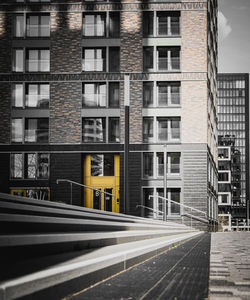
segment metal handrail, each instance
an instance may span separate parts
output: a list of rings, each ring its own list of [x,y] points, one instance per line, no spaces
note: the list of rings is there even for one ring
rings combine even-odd
[[[136,208],[141,207],[145,208],[154,212],[163,214],[163,211],[160,211],[146,206],[138,204],[137,206],[136,204]]]
[[[99,190],[100,189],[93,188],[89,186],[70,180],[66,179],[57,179],[56,182],[56,184],[59,184],[61,182],[69,182],[71,186],[71,199],[70,203],[72,206],[72,184],[73,184],[86,188],[97,191],[101,193],[109,195],[113,197],[114,197],[115,200],[116,196],[117,195],[113,194]]]
[[[161,196],[157,196],[157,197],[162,199],[168,202],[169,201],[180,206],[182,206],[198,212],[204,214],[206,217],[207,215],[207,213],[205,212],[192,207],[182,204],[170,199],[165,198]],[[149,198],[153,198],[156,196],[150,195]]]

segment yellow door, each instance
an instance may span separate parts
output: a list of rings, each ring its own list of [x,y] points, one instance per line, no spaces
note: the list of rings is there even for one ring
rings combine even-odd
[[[115,212],[119,212],[119,200],[120,178],[120,156],[116,154],[90,154],[85,156],[84,163],[84,185],[98,190],[92,190],[88,188],[84,188],[84,205],[85,207],[98,209]],[[103,193],[100,192],[107,192]]]

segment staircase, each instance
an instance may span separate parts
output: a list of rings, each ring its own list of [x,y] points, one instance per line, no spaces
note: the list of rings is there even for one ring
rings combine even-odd
[[[0,278],[0,300],[20,299],[60,299],[73,292],[80,290],[128,268],[196,236],[203,233],[183,225],[168,221],[167,222],[108,212],[54,202],[45,201],[9,195],[0,193],[0,263],[1,267]]]

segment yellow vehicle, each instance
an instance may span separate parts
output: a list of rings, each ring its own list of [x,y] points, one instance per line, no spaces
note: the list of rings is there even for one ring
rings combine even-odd
[[[90,208],[98,209],[102,210],[115,212],[119,213],[120,209],[119,197],[120,183],[120,156],[117,154],[90,154],[85,156],[84,163],[84,185],[91,187],[97,190],[92,190],[88,188],[84,188],[84,206]],[[108,194],[100,193],[98,190],[103,192],[110,193]],[[114,195],[115,196],[108,195],[110,194]]]

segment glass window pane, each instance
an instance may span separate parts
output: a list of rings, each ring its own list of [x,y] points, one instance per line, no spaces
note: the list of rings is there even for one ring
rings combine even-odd
[[[37,107],[38,99],[38,85],[36,84],[28,84],[27,90],[28,94],[26,96],[26,106],[29,107]]]
[[[153,118],[143,118],[143,141],[145,142],[149,142],[153,141]]]
[[[13,52],[14,50],[13,65],[13,71],[18,72],[23,72],[24,70],[24,63],[23,59],[24,61],[23,53],[24,53],[22,49],[14,49]]]
[[[83,137],[83,142],[105,142],[106,140],[106,127],[105,118],[83,118],[83,126],[82,135],[83,133],[82,139]]]
[[[37,163],[38,168],[37,173],[37,178],[42,179],[48,179],[49,177],[49,154],[45,153],[40,153],[38,154]]]
[[[21,119],[12,119],[12,142],[23,142],[23,120]]]
[[[158,105],[160,106],[164,106],[162,107],[168,106],[168,90],[169,88],[167,84],[165,83],[158,83]]]
[[[143,85],[143,103],[144,107],[152,107],[154,103],[153,90],[153,82],[144,82]]]
[[[120,88],[119,83],[115,82],[110,82],[109,85],[109,107],[116,108],[118,108],[120,105]]]
[[[91,176],[104,176],[104,170],[103,166],[104,160],[104,155],[91,154]]]
[[[143,69],[144,71],[148,71],[153,69],[153,47],[144,47],[143,52]]]
[[[168,33],[168,16],[164,12],[162,13],[158,13],[158,35],[167,35]]]
[[[109,50],[109,72],[119,72],[120,70],[120,48],[116,47],[110,47]]]
[[[20,16],[16,16],[15,21],[15,37],[24,37],[24,16],[18,15]]]
[[[15,84],[13,85],[12,94],[12,106],[15,107],[23,107],[23,84]]]
[[[114,176],[114,155],[112,154],[105,154],[104,157],[104,176]]]
[[[109,118],[109,142],[114,142],[119,143],[120,141],[120,119],[118,118]]]
[[[161,141],[167,141],[168,139],[168,120],[163,118],[158,118],[158,140]]]
[[[23,157],[22,153],[17,153],[15,154],[10,154],[11,168],[11,178],[23,178]]]
[[[41,17],[40,34],[40,36],[44,37],[49,36],[50,36],[50,16],[48,15],[44,15],[42,16]]]
[[[158,152],[157,155],[157,176],[160,177],[164,176],[164,153],[162,152]]]
[[[153,166],[154,168],[153,163],[154,153],[144,153],[143,156],[143,173],[144,177],[153,177]]]

